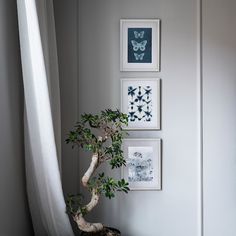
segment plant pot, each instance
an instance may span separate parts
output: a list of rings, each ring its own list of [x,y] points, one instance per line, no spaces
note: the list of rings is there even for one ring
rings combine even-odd
[[[109,227],[104,227],[104,229],[102,231],[94,233],[82,232],[81,232],[80,236],[121,236],[121,232],[117,229]]]

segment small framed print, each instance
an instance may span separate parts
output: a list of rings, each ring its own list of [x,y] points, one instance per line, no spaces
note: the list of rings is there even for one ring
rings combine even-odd
[[[160,19],[121,19],[120,22],[120,71],[160,71]]]
[[[159,130],[161,126],[160,117],[161,110],[160,103],[160,79],[156,78],[122,78],[121,81],[121,111],[128,115],[128,126],[123,128],[129,130]]]
[[[126,166],[122,167],[122,171],[121,175],[129,184],[129,188],[132,190],[161,190],[161,139],[124,139],[123,146],[124,156],[126,160]]]

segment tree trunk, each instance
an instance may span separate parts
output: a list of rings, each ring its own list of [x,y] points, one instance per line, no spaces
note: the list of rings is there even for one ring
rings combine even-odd
[[[81,212],[79,212],[73,217],[79,228],[81,230],[85,232],[98,232],[102,230],[103,229],[103,225],[100,223],[91,223],[86,221],[83,216]],[[92,159],[90,165],[88,169],[82,178],[82,183],[84,187],[88,188],[88,182],[95,170],[98,166],[98,162],[99,158],[97,153],[95,153],[94,155],[93,153]],[[99,198],[100,197],[95,188],[93,189],[92,190],[92,194],[90,202],[84,207],[84,211],[87,213],[89,212],[98,204]]]

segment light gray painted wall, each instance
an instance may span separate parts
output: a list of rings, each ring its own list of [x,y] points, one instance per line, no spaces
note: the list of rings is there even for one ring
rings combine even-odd
[[[18,236],[16,235],[32,236],[33,232],[30,219],[27,202],[25,184],[24,162],[23,123],[23,91],[21,73],[17,19],[16,8],[16,1],[12,0],[5,1],[0,1],[0,128],[1,132],[0,141],[0,235],[3,236]]]
[[[175,1],[167,0],[122,0],[118,1],[112,0],[79,0],[79,26],[74,22],[75,6],[74,1],[67,2],[55,1],[56,9],[59,4],[58,27],[61,55],[61,72],[64,76],[62,80],[64,93],[64,111],[71,111],[64,114],[65,126],[64,131],[70,128],[76,116],[75,112],[76,100],[76,79],[67,76],[72,70],[67,67],[74,63],[76,46],[75,39],[76,32],[79,28],[78,48],[79,62],[79,98],[78,102],[80,112],[94,112],[109,107],[115,108],[119,106],[119,77],[125,77],[157,76],[162,78],[162,119],[163,123],[161,132],[132,132],[131,137],[163,137],[163,192],[131,192],[127,198],[121,196],[116,200],[109,201],[104,200],[91,219],[101,220],[108,225],[112,225],[121,229],[125,235],[175,236],[184,235],[200,235],[200,180],[199,117],[199,72],[198,55],[199,35],[197,35],[198,14],[197,4],[201,1],[193,0],[179,0]],[[236,18],[235,14],[236,4],[235,0],[202,0],[203,6],[203,113],[204,194],[204,235],[209,236],[236,235],[236,227],[234,223],[236,211],[235,194],[235,171],[236,167],[235,156],[235,103],[236,89],[235,68],[236,34],[234,28]],[[162,71],[158,73],[119,73],[119,18],[143,18],[159,17],[162,21],[162,65]],[[70,177],[64,183],[70,190],[77,184],[77,180]],[[80,159],[80,174],[85,170],[88,160]],[[69,160],[64,166],[68,177],[72,165]],[[85,153],[80,153],[80,158],[86,157]],[[72,40],[68,45],[66,40]],[[118,171],[115,176],[120,176]],[[143,230],[148,229],[148,233]]]
[[[62,134],[62,177],[63,187],[65,194],[69,194],[77,192],[78,168],[78,158],[77,151],[71,149],[71,146],[65,144],[65,140],[69,130],[72,128],[77,120],[77,111],[78,107],[77,105],[78,101],[77,96],[77,30],[77,0],[54,0],[54,7],[56,30],[58,54],[59,72],[60,83],[61,101],[61,112]]]
[[[161,137],[163,141],[163,191],[141,191],[131,192],[128,196],[120,195],[114,200],[104,200],[91,219],[101,221],[107,225],[114,226],[120,229],[125,236],[195,236],[200,235],[200,192],[199,188],[200,182],[200,172],[199,165],[200,161],[199,150],[199,115],[198,111],[199,94],[197,38],[198,10],[196,0],[101,0],[97,1],[91,0],[79,0],[79,35],[78,39],[79,71],[79,112],[96,112],[109,107],[114,108],[119,107],[120,97],[120,77],[160,77],[162,81],[162,131],[147,131],[131,132],[131,137]],[[161,41],[161,73],[145,72],[119,72],[119,22],[120,18],[160,18],[162,22]],[[88,165],[87,155],[80,152],[80,175],[84,172]],[[118,171],[115,176],[121,176]]]
[[[204,218],[204,227],[206,236],[221,236],[223,235],[232,236],[236,235],[236,226],[235,222],[236,216],[236,134],[236,54],[236,32],[235,28],[236,22],[236,0],[203,0],[203,68],[204,128]]]

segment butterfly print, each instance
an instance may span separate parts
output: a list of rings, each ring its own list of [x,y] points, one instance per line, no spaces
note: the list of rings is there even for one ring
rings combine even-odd
[[[145,53],[137,54],[139,53],[134,53],[135,59],[135,60],[139,60],[142,61],[144,57]]]
[[[152,89],[148,86],[129,86],[128,89],[128,116],[129,122],[134,122],[138,121],[143,122],[151,122],[152,118]]]
[[[133,51],[135,51],[135,52],[139,50],[144,51],[145,51],[147,42],[147,40],[143,40],[142,42],[138,42],[134,40],[131,40],[131,43],[133,47]]]
[[[130,86],[128,88],[128,96],[129,94],[132,98],[135,94],[135,92],[137,88],[132,88],[134,87]]]
[[[136,39],[141,38],[145,37],[144,36],[144,33],[146,32],[142,31],[140,32],[134,31],[134,35]]]

